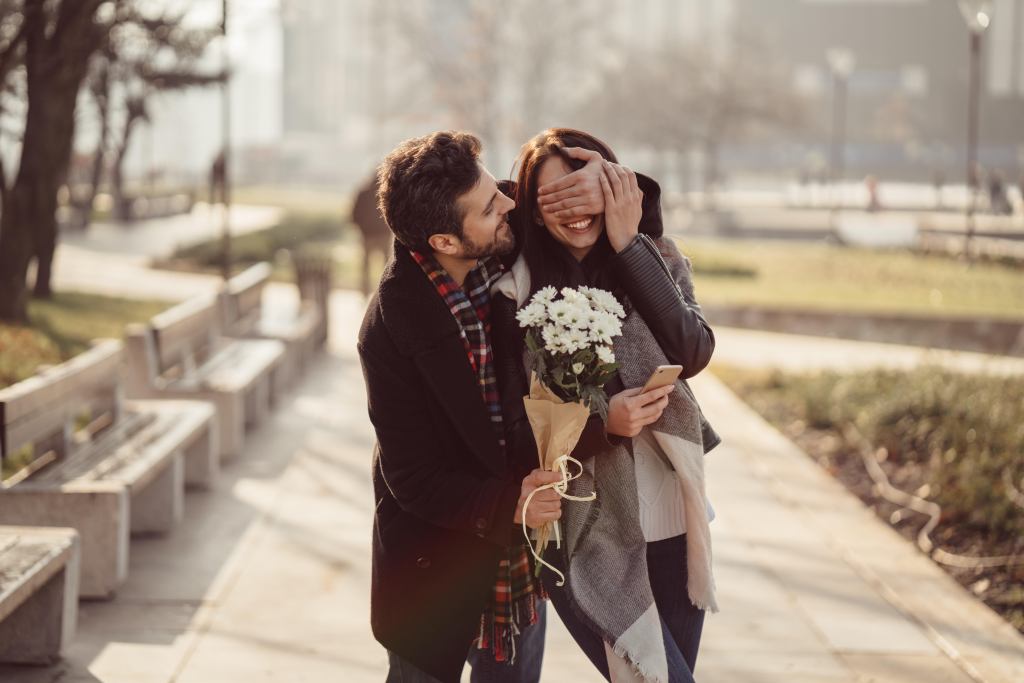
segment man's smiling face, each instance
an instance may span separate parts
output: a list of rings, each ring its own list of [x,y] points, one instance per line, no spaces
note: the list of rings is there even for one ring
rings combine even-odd
[[[509,213],[515,206],[515,202],[499,190],[495,178],[480,164],[480,176],[474,187],[456,200],[456,205],[463,215],[460,258],[481,258],[508,254],[514,249],[515,239],[507,218]]]

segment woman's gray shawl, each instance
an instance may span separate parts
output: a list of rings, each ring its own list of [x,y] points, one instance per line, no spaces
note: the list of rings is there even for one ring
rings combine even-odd
[[[640,524],[635,467],[628,439],[585,458],[583,475],[570,484],[568,493],[582,497],[596,490],[598,499],[592,502],[563,501],[562,532],[567,573],[565,589],[578,616],[605,640],[614,681],[638,677],[659,683],[668,683],[668,670],[660,620],[648,578],[645,541]],[[700,609],[718,612],[712,568],[711,544],[704,476],[704,455],[699,408],[686,383],[679,380],[660,419],[648,427],[682,483],[687,529],[687,588],[690,601]],[[641,387],[658,365],[670,364],[646,323],[634,308],[623,322],[623,333],[613,344],[620,377],[626,387]],[[654,240],[677,286],[692,292],[691,265],[669,238]],[[523,306],[530,288],[525,262],[520,258],[494,288]]]

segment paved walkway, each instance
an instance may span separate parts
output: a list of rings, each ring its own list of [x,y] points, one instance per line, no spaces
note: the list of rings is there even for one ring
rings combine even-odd
[[[329,350],[266,424],[249,437],[244,455],[228,465],[214,490],[188,493],[185,521],[172,535],[133,539],[129,580],[112,602],[82,602],[78,635],[63,662],[48,668],[0,668],[2,683],[183,683],[383,681],[387,658],[368,629],[369,542],[372,511],[369,466],[373,437],[366,415],[363,383],[353,345],[364,302],[358,294],[337,291],[332,298],[333,329]],[[721,613],[708,617],[696,677],[703,683],[978,683],[1024,682],[1024,638],[883,523],[716,380],[707,373],[693,381],[695,392],[725,441],[707,459],[709,491],[718,516],[712,526]],[[801,368],[888,364],[904,367],[935,360],[966,369],[1019,372],[1020,363],[967,354],[720,328],[717,362]],[[132,256],[87,244],[64,244],[58,255],[57,286],[116,294],[184,298],[218,285],[215,277],[148,271],[143,254]],[[543,679],[545,683],[601,681],[551,612]],[[267,289],[270,306],[294,305],[294,288],[275,284]]]
[[[161,258],[170,256],[175,249],[201,242],[220,235],[222,227],[222,207],[201,203],[196,204],[190,213],[123,223],[108,221],[97,221],[86,231],[64,231],[60,238],[60,245],[84,247],[90,250],[120,254],[137,254]],[[231,205],[229,225],[233,236],[266,228],[276,224],[284,212],[279,208],[270,206]]]
[[[184,523],[173,534],[133,540],[129,580],[114,601],[82,603],[79,632],[64,662],[46,669],[0,668],[3,683],[85,683],[380,682],[384,677],[387,658],[368,630],[369,532],[372,508],[368,467],[373,438],[366,416],[362,378],[352,344],[364,301],[356,294],[338,292],[332,299],[334,327],[329,351],[263,427],[250,436],[244,455],[227,466],[215,490],[188,493]],[[712,527],[722,612],[708,619],[696,674],[701,683],[917,683],[1024,682],[1024,639],[898,536],[710,375],[695,380],[693,389],[726,442],[707,458],[709,488],[718,516]],[[574,646],[552,611],[543,682],[601,681]]]
[[[778,368],[790,371],[809,371],[829,369],[851,371],[879,367],[908,370],[923,365],[931,365],[967,372],[999,374],[1024,374],[1024,358],[1000,356],[969,352],[934,349],[887,343],[858,341],[715,326],[716,344],[713,362],[754,369]]]

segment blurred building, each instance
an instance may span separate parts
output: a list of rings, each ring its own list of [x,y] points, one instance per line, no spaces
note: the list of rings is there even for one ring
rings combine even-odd
[[[281,0],[282,62],[282,161],[288,169],[287,176],[293,180],[353,187],[361,183],[395,142],[405,137],[410,122],[400,109],[402,98],[389,76],[402,70],[396,42],[395,23],[418,5],[435,6],[425,19],[438,22],[438,35],[444,35],[443,19],[466,5],[465,0],[437,3],[400,3],[388,0]]]
[[[820,150],[828,143],[832,76],[825,54],[833,48],[850,50],[856,63],[849,77],[847,167],[851,174],[884,171],[893,174],[924,176],[941,169],[950,177],[960,177],[965,155],[968,84],[968,32],[955,1],[948,0],[735,0],[737,21],[742,30],[760,32],[792,70],[794,85],[817,104],[814,129],[800,132],[801,139]],[[980,109],[980,162],[985,166],[1013,169],[1024,165],[1024,0],[995,0],[992,24],[983,39],[983,85]]]

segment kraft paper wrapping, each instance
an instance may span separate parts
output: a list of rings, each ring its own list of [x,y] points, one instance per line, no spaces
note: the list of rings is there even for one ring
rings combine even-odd
[[[532,373],[529,397],[524,397],[524,405],[538,449],[540,467],[545,470],[562,472],[562,481],[536,488],[535,492],[548,488],[554,489],[565,499],[588,501],[596,498],[596,493],[582,498],[566,494],[568,482],[580,475],[583,466],[569,455],[578,443],[590,415],[590,409],[581,402],[565,402],[541,382],[536,374]],[[560,535],[556,523],[548,523],[538,530],[534,555],[540,564],[547,566],[561,576],[559,572],[542,560],[541,557],[553,533],[560,544]],[[526,534],[526,511],[533,493],[524,504],[523,517],[524,534]],[[574,474],[568,472],[568,465],[571,461],[580,471]],[[564,576],[559,584],[564,583]]]

